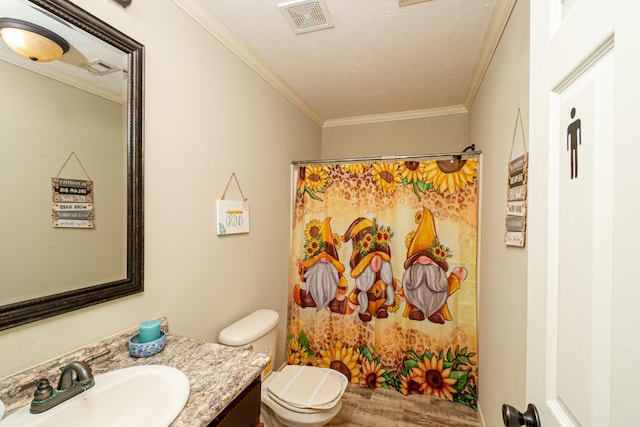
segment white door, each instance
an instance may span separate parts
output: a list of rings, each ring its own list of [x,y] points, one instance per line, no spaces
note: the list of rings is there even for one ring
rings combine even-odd
[[[527,230],[528,237],[527,400],[536,406],[542,427],[571,426],[615,427],[640,426],[633,409],[640,375],[634,366],[639,342],[636,327],[640,306],[634,311],[633,299],[638,300],[638,285],[631,286],[638,263],[633,242],[638,237],[640,224],[637,169],[635,162],[639,155],[640,100],[639,79],[640,33],[635,28],[640,17],[638,1],[608,0],[531,0],[530,170]]]

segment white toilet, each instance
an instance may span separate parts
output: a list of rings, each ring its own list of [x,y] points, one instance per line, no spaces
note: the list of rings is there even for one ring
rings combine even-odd
[[[288,365],[278,371],[272,371],[277,342],[277,328],[279,317],[276,311],[261,309],[234,323],[221,331],[219,335],[219,342],[225,345],[250,349],[270,356],[271,361],[262,374],[261,403],[261,415],[267,427],[300,427],[321,426],[326,424],[336,416],[342,407],[341,399],[348,383],[347,377],[334,370],[316,367]]]

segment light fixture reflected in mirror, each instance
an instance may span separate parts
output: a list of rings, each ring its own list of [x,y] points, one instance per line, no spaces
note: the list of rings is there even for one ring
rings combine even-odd
[[[33,61],[42,62],[50,62],[58,59],[69,50],[69,45],[67,41],[52,31],[29,22],[11,18],[0,18],[0,35],[7,46],[20,55]]]

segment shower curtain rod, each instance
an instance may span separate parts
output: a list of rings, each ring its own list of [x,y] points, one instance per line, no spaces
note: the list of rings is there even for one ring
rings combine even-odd
[[[459,159],[473,157],[482,154],[481,150],[476,151],[445,153],[428,154],[420,155],[410,155],[390,156],[368,157],[346,158],[337,159],[303,160],[293,160],[292,165],[325,163],[343,163],[356,162],[379,161],[390,161],[412,159],[426,159],[447,157],[451,157]]]

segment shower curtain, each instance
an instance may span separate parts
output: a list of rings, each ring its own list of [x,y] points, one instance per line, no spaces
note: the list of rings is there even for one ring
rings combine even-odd
[[[343,373],[351,383],[370,388],[384,387],[405,394],[429,394],[477,409],[477,377],[476,265],[478,218],[478,155],[433,155],[420,157],[300,164],[293,166],[294,190],[288,304],[287,363],[331,368]]]

